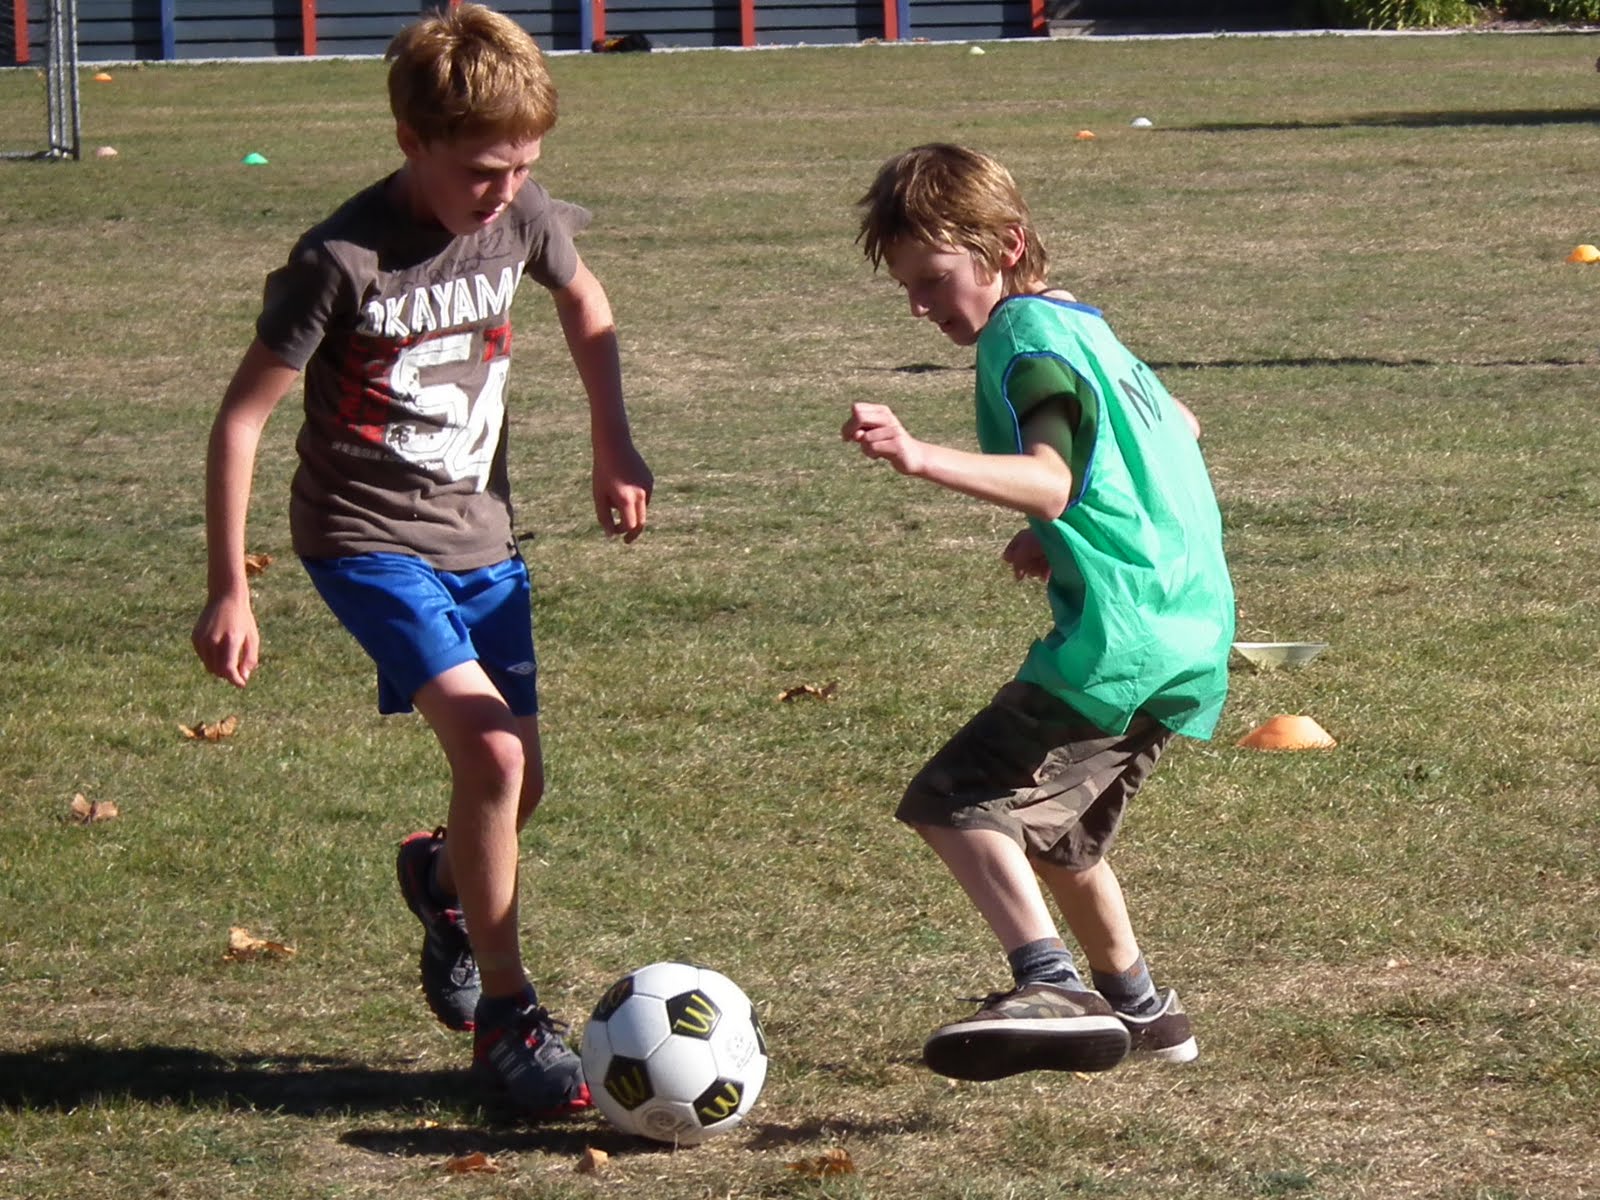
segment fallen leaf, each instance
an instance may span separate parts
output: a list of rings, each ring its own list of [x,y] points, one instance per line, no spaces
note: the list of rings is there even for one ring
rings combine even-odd
[[[245,572],[247,577],[255,576],[264,573],[274,560],[273,556],[269,554],[247,554],[244,557]]]
[[[576,1166],[577,1173],[596,1173],[606,1168],[609,1156],[607,1152],[591,1147],[586,1147]]]
[[[231,715],[218,722],[212,723],[199,722],[193,726],[179,724],[179,728],[187,738],[192,740],[219,741],[234,735],[239,723],[238,715]]]
[[[81,793],[76,793],[70,804],[71,820],[81,824],[89,824],[116,819],[119,815],[118,805],[111,801],[90,801]]]
[[[806,684],[795,685],[780,692],[777,698],[778,702],[790,702],[798,698],[810,696],[822,700],[832,700],[836,694],[839,682],[835,680],[821,686]]]
[[[233,926],[229,931],[229,946],[222,959],[228,962],[241,962],[252,961],[259,958],[278,959],[293,957],[297,952],[294,947],[282,943],[256,938],[242,927]]]
[[[787,1164],[790,1170],[795,1171],[808,1178],[821,1178],[855,1173],[856,1168],[848,1151],[844,1148],[836,1147],[827,1150],[821,1155],[814,1158],[800,1160]]]
[[[444,1171],[457,1174],[476,1173],[499,1173],[501,1169],[484,1151],[475,1151],[468,1154],[449,1158],[442,1165]]]

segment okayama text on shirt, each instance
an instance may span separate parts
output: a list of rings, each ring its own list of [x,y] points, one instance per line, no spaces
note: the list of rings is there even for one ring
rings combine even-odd
[[[347,436],[334,438],[330,447],[337,452],[370,459],[395,457],[444,482],[468,482],[480,493],[487,485],[505,415],[505,389],[510,365],[511,329],[507,315],[524,270],[521,263],[504,267],[495,280],[480,272],[410,289],[397,296],[373,298],[364,304],[347,352],[352,356],[341,376],[345,383],[338,410],[338,424]]]

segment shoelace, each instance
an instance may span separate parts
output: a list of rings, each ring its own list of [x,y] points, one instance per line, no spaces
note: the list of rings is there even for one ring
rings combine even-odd
[[[553,1017],[543,1005],[531,1005],[517,1011],[513,1025],[526,1041],[532,1038],[535,1034],[539,1035],[537,1044],[542,1044],[549,1034],[564,1038],[569,1028],[568,1024]]]
[[[960,1002],[974,1004],[982,1007],[987,1007],[1009,996],[1018,989],[1013,989],[1002,992],[991,992],[984,996],[960,996],[955,998]]]

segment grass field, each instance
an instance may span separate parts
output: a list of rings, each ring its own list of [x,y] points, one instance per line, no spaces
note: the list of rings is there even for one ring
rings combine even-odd
[[[510,1122],[464,1080],[465,1044],[429,1020],[415,988],[416,927],[392,887],[392,846],[443,813],[443,762],[418,721],[377,717],[369,666],[315,599],[286,544],[294,405],[267,427],[250,544],[278,560],[256,583],[266,658],[244,694],[206,678],[186,642],[203,597],[202,452],[215,401],[250,333],[262,279],[302,229],[396,162],[377,63],[118,68],[113,84],[85,84],[85,142],[120,154],[79,164],[0,163],[0,995],[0,1196],[22,1200],[649,1197],[1531,1198],[1600,1196],[1600,860],[1599,270],[1562,261],[1576,243],[1599,242],[1595,36],[990,45],[555,59],[564,110],[538,174],[597,215],[582,245],[620,315],[636,436],[659,478],[649,534],[629,548],[603,540],[588,509],[585,412],[546,300],[524,289],[513,383],[513,471],[536,589],[550,794],[524,841],[526,946],[545,1000],[577,1025],[614,976],[656,958],[694,957],[739,980],[763,1012],[774,1060],[766,1092],[744,1129],[675,1154],[626,1140],[592,1117],[541,1127]],[[1117,860],[1150,961],[1196,1016],[1203,1054],[1196,1065],[953,1086],[920,1068],[921,1039],[1005,977],[1004,960],[932,857],[888,816],[910,771],[1014,670],[1045,609],[998,561],[1012,518],[866,463],[836,435],[852,399],[891,400],[918,435],[970,445],[970,358],[918,324],[852,245],[855,201],[887,154],[933,137],[979,144],[1010,164],[1031,199],[1061,283],[1095,305],[1203,421],[1239,598],[1241,639],[1326,639],[1329,651],[1302,672],[1238,672],[1217,739],[1175,748],[1131,816]],[[1274,712],[1309,712],[1341,742],[1327,754],[1262,756],[1232,743]],[[296,946],[287,962],[222,962],[231,925]],[[0,122],[36,121],[39,80],[0,73]],[[814,1181],[787,1167],[836,1147],[858,1171]],[[118,805],[118,819],[86,827],[67,819],[73,794]],[[472,1149],[492,1154],[498,1175],[447,1176],[439,1164]],[[238,714],[232,739],[197,744],[178,728]],[[835,700],[777,703],[781,689],[838,680]],[[613,1155],[600,1175],[574,1173],[586,1145]]]

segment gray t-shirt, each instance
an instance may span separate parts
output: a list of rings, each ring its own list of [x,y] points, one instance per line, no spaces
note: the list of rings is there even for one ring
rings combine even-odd
[[[462,238],[418,222],[395,194],[393,175],[356,195],[300,239],[286,263],[266,279],[256,335],[266,348],[305,374],[305,421],[296,440],[300,464],[291,487],[290,530],[296,554],[315,559],[381,551],[418,555],[440,570],[463,571],[500,562],[515,553],[506,458],[506,382],[511,350],[510,308],[524,270],[544,287],[557,290],[572,281],[579,259],[571,236],[588,223],[587,211],[555,199],[530,180],[493,225]]]

